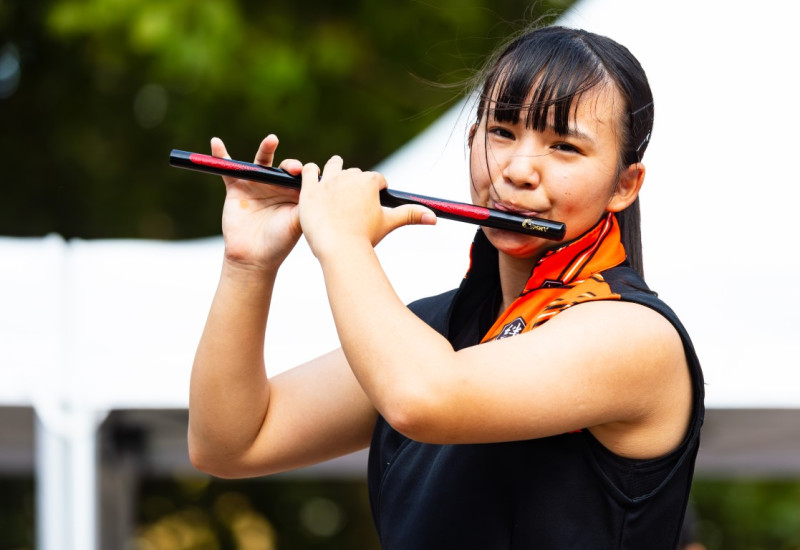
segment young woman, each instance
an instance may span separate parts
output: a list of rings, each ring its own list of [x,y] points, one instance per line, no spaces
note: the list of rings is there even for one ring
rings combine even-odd
[[[223,218],[225,257],[220,281],[192,372],[189,437],[190,455],[197,468],[225,478],[264,475],[314,463],[370,446],[369,482],[374,518],[383,547],[388,549],[591,548],[675,549],[690,487],[704,409],[702,374],[688,336],[673,312],[650,291],[642,280],[637,198],[646,173],[641,158],[649,140],[654,110],[646,75],[629,51],[610,39],[579,30],[551,27],[528,32],[509,43],[488,65],[469,139],[472,199],[478,205],[565,222],[568,234],[562,243],[495,229],[479,229],[471,250],[471,267],[458,289],[405,306],[395,294],[372,249],[389,232],[404,225],[436,223],[433,214],[422,207],[380,208],[377,192],[387,184],[380,174],[344,168],[342,158],[332,157],[323,168],[288,159],[281,167],[304,178],[301,193],[228,178]],[[270,378],[264,364],[264,334],[276,272],[302,232],[320,263],[342,349]],[[262,142],[254,162],[271,165],[278,139],[270,135]],[[215,138],[212,153],[225,157],[225,146]]]

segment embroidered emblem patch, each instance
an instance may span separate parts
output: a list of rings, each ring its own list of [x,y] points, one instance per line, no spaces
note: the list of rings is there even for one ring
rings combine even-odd
[[[499,334],[496,338],[497,340],[517,335],[522,332],[526,325],[525,321],[522,317],[518,317],[506,325],[505,325]]]

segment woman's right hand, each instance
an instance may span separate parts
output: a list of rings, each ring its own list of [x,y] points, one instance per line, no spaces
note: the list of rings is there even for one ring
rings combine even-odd
[[[279,186],[260,183],[229,177],[222,177],[226,187],[226,196],[223,210],[222,227],[225,244],[225,260],[242,267],[260,269],[277,269],[295,245],[302,233],[297,205],[300,191]],[[279,139],[271,133],[260,144],[254,162],[263,166],[271,166]],[[211,141],[212,156],[230,159],[222,139],[214,137]],[[289,159],[281,162],[280,167],[295,176],[302,171],[302,164],[297,160]]]

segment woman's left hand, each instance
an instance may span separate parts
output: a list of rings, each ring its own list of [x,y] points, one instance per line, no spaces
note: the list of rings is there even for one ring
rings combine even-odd
[[[343,169],[342,157],[334,156],[326,163],[320,179],[318,166],[312,163],[306,164],[302,172],[302,186],[299,203],[301,227],[312,250],[317,257],[328,250],[334,253],[344,247],[360,242],[369,242],[372,247],[378,244],[388,233],[401,226],[419,224],[436,224],[436,216],[428,208],[418,205],[405,205],[394,208],[385,208],[380,205],[379,192],[388,186],[385,179],[379,172],[364,172],[357,168]]]

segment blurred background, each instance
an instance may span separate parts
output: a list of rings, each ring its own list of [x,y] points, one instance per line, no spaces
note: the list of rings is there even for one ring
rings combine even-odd
[[[569,1],[542,2],[533,7],[520,0],[381,3],[364,1],[310,2],[227,0],[196,2],[188,0],[48,0],[32,2],[4,0],[0,6],[3,155],[19,162],[5,163],[3,177],[8,195],[0,207],[0,235],[40,236],[54,231],[64,237],[184,239],[218,234],[221,186],[200,184],[196,175],[162,169],[170,148],[207,152],[211,136],[223,137],[234,159],[251,160],[259,140],[270,131],[282,139],[281,153],[287,157],[323,162],[336,151],[354,166],[372,167],[425,128],[461,95],[463,89],[441,88],[467,79],[488,52],[522,22],[543,13],[557,14]]]
[[[222,186],[215,178],[167,167],[167,154],[173,148],[206,152],[211,136],[223,137],[233,158],[251,160],[259,140],[271,131],[281,138],[280,156],[320,162],[337,152],[350,166],[378,167],[447,114],[458,110],[468,80],[494,46],[537,17],[551,23],[573,6],[573,1],[457,0],[435,2],[192,0],[0,0],[0,242],[2,279],[18,286],[4,291],[0,311],[0,433],[0,549],[311,549],[378,548],[367,501],[363,455],[273,478],[231,482],[212,479],[192,470],[185,453],[185,393],[175,397],[163,388],[185,388],[192,352],[160,357],[158,343],[141,341],[112,321],[103,323],[104,307],[150,314],[151,329],[170,338],[197,341],[218,269]],[[711,445],[701,459],[693,492],[694,538],[708,549],[800,549],[800,485],[797,467],[774,443],[797,436],[777,434],[762,446],[775,452],[745,465],[725,461],[725,445]],[[201,288],[200,303],[169,302],[180,290],[169,286],[158,310],[122,283],[159,281],[160,273],[134,271],[134,266],[156,257],[165,271],[183,269],[180,286]],[[797,415],[782,404],[758,416],[743,415],[719,399],[725,424],[754,435],[797,423]],[[173,319],[171,311],[195,309],[195,323],[187,326]],[[27,327],[62,324],[67,319],[68,330],[54,329],[50,339]],[[111,279],[120,283],[116,294],[92,294]],[[123,368],[124,359],[150,354],[154,360]],[[679,4],[665,8],[688,20],[696,15]],[[12,309],[11,304],[30,304],[30,319]],[[129,389],[141,388],[151,400],[130,399]],[[325,300],[312,294],[319,281],[308,275],[309,300]],[[82,258],[102,258],[102,265],[83,266]],[[93,365],[75,364],[90,349]],[[411,190],[408,180],[396,183],[397,188]],[[717,9],[739,10],[721,1]],[[181,364],[174,374],[162,366]],[[64,287],[81,291],[64,297]]]

